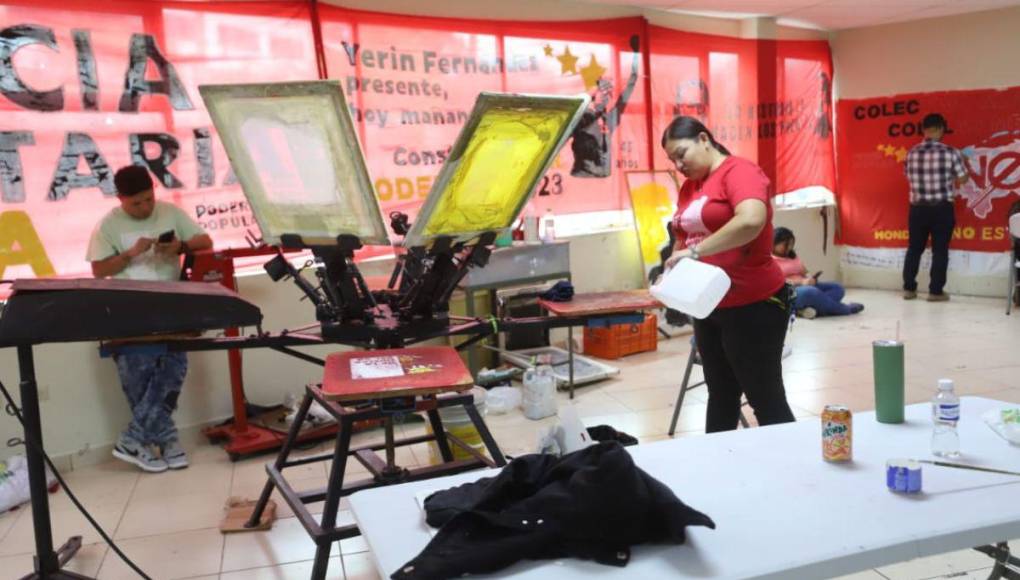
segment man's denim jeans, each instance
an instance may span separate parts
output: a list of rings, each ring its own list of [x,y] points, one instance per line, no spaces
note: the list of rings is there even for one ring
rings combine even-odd
[[[177,438],[177,430],[172,419],[187,370],[187,354],[174,352],[159,354],[120,354],[115,357],[122,386],[132,411],[132,421],[122,435],[143,445],[164,445]]]

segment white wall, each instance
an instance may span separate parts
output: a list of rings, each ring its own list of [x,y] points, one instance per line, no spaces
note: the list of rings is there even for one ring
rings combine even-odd
[[[812,208],[780,211],[776,212],[773,221],[776,227],[783,226],[792,230],[796,238],[796,252],[810,272],[823,271],[822,279],[826,281],[842,281],[839,262],[839,248],[834,244],[835,224],[835,208],[830,207],[823,210],[828,214],[828,231],[824,226],[824,222],[821,216],[822,208]]]
[[[891,95],[902,93],[1010,87],[1020,85],[1020,72],[1013,57],[1020,51],[1020,7],[903,23],[846,30],[833,33],[831,40],[837,82],[836,91],[838,98],[862,98]]]
[[[1020,52],[1020,7],[835,32],[831,39],[835,71],[835,89],[837,98],[846,99],[866,98],[916,92],[1002,88],[1020,85],[1020,69],[1016,65],[1014,55]],[[1005,274],[992,276],[967,276],[953,272],[951,266],[946,289],[951,293],[991,296],[1004,295]],[[846,284],[872,288],[897,289],[902,287],[901,272],[845,265],[843,271]],[[927,272],[923,272],[918,278],[920,288],[927,288]]]

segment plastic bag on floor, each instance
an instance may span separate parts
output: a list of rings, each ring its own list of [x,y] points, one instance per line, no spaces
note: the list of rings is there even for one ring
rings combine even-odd
[[[17,455],[10,458],[0,469],[0,514],[30,501],[30,494],[27,461],[23,455]],[[56,483],[56,479],[47,466],[46,473],[47,487],[51,489]]]
[[[332,423],[336,421],[334,417],[316,401],[312,401],[305,421],[302,426],[302,430],[316,428]],[[293,394],[287,394],[284,401],[284,405],[288,410],[286,415],[284,421],[288,428],[292,425],[301,402],[301,398]]]
[[[508,387],[496,387],[489,390],[487,395],[486,402],[487,409],[490,414],[504,414],[517,408],[521,405],[522,399],[522,394],[520,388]]]

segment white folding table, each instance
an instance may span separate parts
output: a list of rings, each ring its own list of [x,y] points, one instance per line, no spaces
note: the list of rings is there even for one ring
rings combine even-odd
[[[529,579],[652,578],[827,578],[924,556],[1020,538],[1020,477],[924,465],[922,494],[900,495],[886,490],[885,461],[891,458],[930,458],[930,404],[909,405],[904,425],[878,424],[872,411],[854,415],[854,462],[834,465],[822,460],[819,419],[813,418],[794,423],[656,442],[629,448],[637,464],[672,489],[685,502],[713,518],[718,529],[688,528],[688,542],[681,546],[635,546],[629,565],[621,569],[575,559],[519,562],[499,574]],[[419,553],[431,538],[416,496],[426,490],[438,490],[497,473],[489,470],[365,491],[350,496],[351,509],[384,579]],[[1011,404],[977,397],[963,397],[959,428],[963,463],[1020,472],[1020,446],[1010,445],[981,421],[981,412]]]

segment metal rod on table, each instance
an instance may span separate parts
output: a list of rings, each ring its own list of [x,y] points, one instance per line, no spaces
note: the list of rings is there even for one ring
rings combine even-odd
[[[971,470],[993,473],[1016,476],[1020,477],[1020,472],[1016,472],[991,468],[981,467],[963,464],[930,460],[913,460],[919,463],[928,464],[943,467],[957,468]]]
[[[384,420],[386,451],[386,470],[388,473],[396,470],[395,457],[395,442],[393,418],[390,416],[386,416]]]
[[[480,356],[477,348],[467,348],[467,358],[468,368],[472,377],[477,376],[481,366]],[[476,319],[475,312],[474,293],[472,289],[464,289],[465,305],[465,313],[468,319]]]
[[[568,353],[569,375],[569,398],[574,399],[574,355],[573,332],[573,326],[568,326]]]

